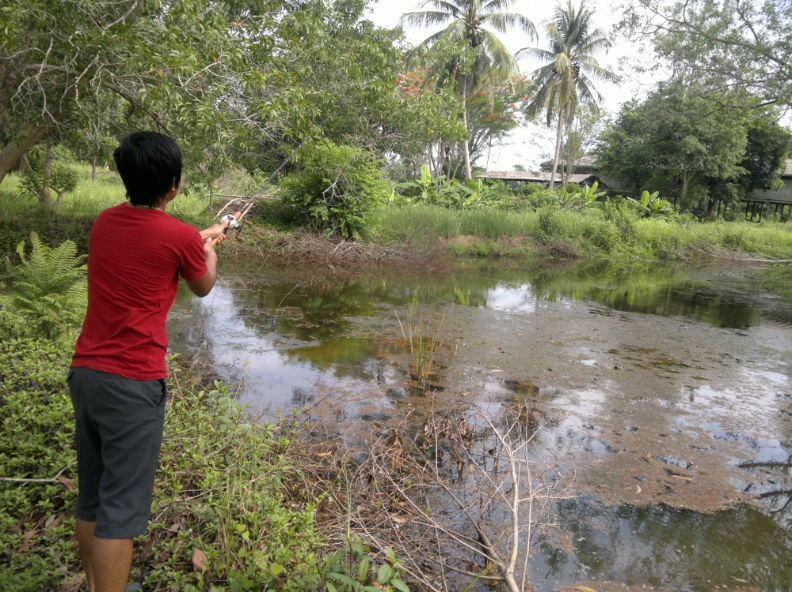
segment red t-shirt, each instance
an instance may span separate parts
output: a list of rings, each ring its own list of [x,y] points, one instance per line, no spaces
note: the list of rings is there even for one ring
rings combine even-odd
[[[205,252],[199,231],[159,210],[137,208],[125,203],[102,212],[94,225],[90,235],[88,266],[88,308],[82,332],[78,340],[72,366],[89,368],[138,380],[153,380],[167,377],[167,315],[176,298],[179,274],[190,282],[199,279],[208,272]]]

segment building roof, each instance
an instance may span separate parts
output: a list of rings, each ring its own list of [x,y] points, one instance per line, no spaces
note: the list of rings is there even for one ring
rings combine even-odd
[[[786,160],[784,170],[781,174],[782,177],[788,177],[792,178],[792,158],[790,158]]]
[[[517,181],[541,183],[550,183],[551,172],[505,171],[501,172],[497,171],[493,171],[477,175],[477,178],[493,179]],[[578,184],[597,181],[599,180],[595,175],[589,174],[571,174],[568,179],[569,182]],[[561,182],[561,176],[559,172],[556,175],[556,182]]]

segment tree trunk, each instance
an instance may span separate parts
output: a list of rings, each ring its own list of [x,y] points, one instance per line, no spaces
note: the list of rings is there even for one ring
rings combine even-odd
[[[54,208],[53,204],[50,183],[51,185],[53,160],[53,148],[51,144],[48,144],[46,149],[44,165],[42,175],[42,183],[39,189],[39,201],[47,210],[51,210]]]
[[[97,159],[95,155],[92,160],[91,177],[92,182],[96,182],[96,179]]]
[[[558,167],[560,158],[561,146],[561,142],[563,131],[563,114],[562,110],[559,110],[558,121],[557,134],[554,158],[549,186],[552,189],[554,185],[556,174]]]
[[[688,185],[689,181],[686,173],[683,172],[681,179],[682,181],[682,186],[680,194],[680,200],[683,207],[687,197]]]
[[[470,161],[469,144],[469,140],[466,138],[463,145],[464,155],[465,174],[467,182],[472,180],[472,170]],[[467,76],[465,76],[465,81],[463,87],[463,121],[466,134],[468,134],[468,110],[467,87]]]
[[[48,126],[38,126],[28,125],[22,131],[19,141],[12,141],[5,145],[0,152],[0,185],[8,173],[16,169],[22,156],[31,148],[46,138],[52,131],[54,127]]]

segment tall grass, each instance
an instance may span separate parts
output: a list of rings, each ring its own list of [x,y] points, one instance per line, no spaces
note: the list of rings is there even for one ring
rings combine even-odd
[[[726,251],[742,251],[758,257],[781,259],[792,258],[792,224],[775,222],[754,223],[742,221],[701,222],[690,220],[671,221],[657,218],[641,218],[624,211],[593,208],[574,210],[551,208],[529,211],[507,211],[490,208],[471,210],[453,210],[437,206],[408,205],[383,208],[378,214],[376,240],[388,243],[409,243],[419,245],[431,245],[460,236],[472,236],[484,241],[496,241],[505,237],[517,238],[527,246],[553,245],[563,242],[581,255],[675,260],[700,252],[717,255]],[[469,254],[487,252],[479,244]]]

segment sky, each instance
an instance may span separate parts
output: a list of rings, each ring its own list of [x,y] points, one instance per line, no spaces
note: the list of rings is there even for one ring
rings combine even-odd
[[[478,160],[477,164],[491,171],[502,171],[513,170],[516,164],[521,164],[529,170],[537,170],[540,162],[549,158],[554,148],[555,132],[538,123],[515,129],[499,147],[493,147],[488,162],[486,156]],[[624,81],[618,85],[598,81],[595,86],[603,97],[602,110],[607,113],[616,114],[622,103],[636,96],[643,95],[653,87],[656,74],[637,74],[625,62],[639,58],[641,50],[636,45],[622,38],[614,40],[613,48],[597,56],[600,64],[619,74]],[[401,15],[405,12],[419,11],[419,0],[405,0],[401,2],[390,0],[379,0],[370,7],[368,18],[378,26],[386,28],[398,27]],[[539,47],[545,47],[544,29],[554,10],[555,3],[533,0],[515,0],[509,12],[521,13],[531,19],[539,32]],[[594,24],[608,33],[621,16],[618,6],[623,0],[592,0],[587,4],[595,10]],[[523,33],[516,30],[506,34],[496,33],[513,53],[531,43]],[[405,37],[409,43],[416,45],[443,26],[434,29],[409,26],[405,28]],[[528,74],[540,64],[534,60],[524,59],[519,62],[524,73]]]

